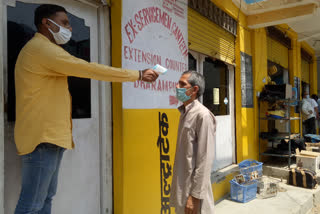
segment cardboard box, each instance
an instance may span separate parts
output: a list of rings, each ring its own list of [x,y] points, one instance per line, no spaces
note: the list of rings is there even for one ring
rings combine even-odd
[[[320,170],[320,156],[312,156],[300,155],[296,155],[296,163],[297,167],[300,167],[312,170],[316,172],[317,174]]]
[[[285,98],[288,99],[292,99],[292,86],[289,84],[284,84],[286,85],[285,90]]]

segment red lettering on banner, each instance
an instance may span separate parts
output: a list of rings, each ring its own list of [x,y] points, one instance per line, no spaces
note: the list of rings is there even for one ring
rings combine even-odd
[[[127,24],[125,27],[125,31],[128,38],[131,44],[133,41],[133,37],[132,39],[131,34],[128,29],[129,25]]]
[[[139,80],[135,82],[134,83],[134,88],[138,88],[146,90],[156,91],[161,92],[174,92],[175,94],[175,90],[177,83],[177,82],[170,81],[166,80],[159,80],[155,82],[151,83],[147,83]]]
[[[154,22],[159,23],[160,23],[160,18],[159,17],[161,13],[161,9],[157,8],[156,7],[155,12]]]
[[[146,89],[150,89],[150,85],[152,84],[148,83],[146,85]]]
[[[148,25],[149,23],[149,21],[147,15],[148,14],[146,9],[144,9],[142,10],[143,16],[143,18],[145,23],[143,24]],[[142,11],[139,11],[139,15],[140,13]]]
[[[156,82],[153,82],[152,85],[152,90],[156,90]]]
[[[129,58],[127,54],[128,54],[128,48],[126,45],[124,48],[124,56],[127,61]]]
[[[130,19],[130,21],[126,24],[125,29],[127,36],[131,44],[133,42],[136,37],[136,36],[138,33],[138,32],[135,27],[136,27],[136,24],[134,24],[132,19]],[[130,29],[127,28],[131,27],[130,28]]]
[[[179,72],[183,72],[183,71],[187,70],[187,64],[183,62],[181,62],[171,59],[166,58],[165,63],[165,67],[170,70],[174,70]]]
[[[132,60],[133,59],[132,54],[132,49],[129,48],[129,60]]]
[[[172,17],[166,12],[157,7],[150,7],[148,8],[144,8],[139,11],[133,15],[134,19],[130,19],[124,28],[126,34],[131,45],[135,39],[140,32],[148,25],[154,23],[159,23],[170,31],[174,36],[178,44],[179,49],[183,56],[187,58],[188,52],[188,48],[182,32],[178,25],[174,22]],[[178,8],[177,11],[182,9],[183,8]],[[175,5],[175,1],[171,2]]]
[[[178,41],[179,48],[183,55],[184,56],[186,57],[188,55],[188,51],[185,40],[184,39],[183,35],[180,29],[175,22],[174,24],[173,22],[172,28],[171,30],[176,39],[177,43]]]
[[[166,58],[164,62],[164,64],[162,64],[162,57],[159,55],[149,52],[144,51],[133,47],[128,46],[124,46],[123,49],[124,57],[126,60],[133,61],[138,63],[142,63],[150,65],[154,65],[158,64],[162,65],[167,68],[167,69],[172,70],[179,72],[183,72],[188,69],[187,68],[187,64],[185,62],[181,62],[173,59]]]
[[[137,23],[139,31],[141,31],[143,28],[143,22],[140,12],[141,12],[140,10],[139,15],[137,14],[134,15],[136,23]]]
[[[172,3],[172,2],[168,0],[164,0],[163,3],[163,5],[162,6],[170,12],[172,12],[172,6],[173,8]]]
[[[168,85],[168,81],[165,81],[165,83],[164,87],[165,91],[168,91],[169,90]]]
[[[157,90],[160,91],[162,91],[161,84],[161,80],[158,80],[158,86]]]
[[[123,53],[124,51],[124,58],[127,60],[133,61],[139,63],[143,63],[151,65],[162,64],[162,59],[160,55],[155,54],[148,52],[135,48],[128,46],[124,46],[123,49],[124,47]]]
[[[145,89],[145,82],[141,81],[140,86],[141,84],[141,88]]]
[[[139,83],[140,82],[136,81],[134,83],[134,88],[138,88],[139,87]]]

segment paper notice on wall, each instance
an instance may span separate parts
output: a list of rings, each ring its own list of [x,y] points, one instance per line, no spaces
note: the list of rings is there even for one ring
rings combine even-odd
[[[175,88],[183,71],[188,70],[188,45],[187,10],[187,1],[167,0],[123,0],[122,25],[122,68],[141,70],[147,68],[151,68],[157,64],[169,69],[164,75],[160,75],[155,82],[151,84],[140,81],[123,83],[123,109],[148,109],[159,108],[164,109],[177,108],[180,103],[175,96]]]
[[[219,99],[220,99],[219,94],[219,88],[213,88],[213,104],[215,105],[219,105],[220,104]]]

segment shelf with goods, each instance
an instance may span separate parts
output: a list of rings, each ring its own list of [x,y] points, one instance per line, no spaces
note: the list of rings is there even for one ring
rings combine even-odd
[[[298,117],[292,117],[288,118],[260,118],[260,120],[299,120],[302,118]]]
[[[292,150],[292,140],[301,138],[301,124],[300,101],[296,100],[288,99],[271,99],[269,100],[259,100],[258,105],[259,103],[259,157],[261,162],[261,156],[270,156],[288,158],[288,166],[290,167],[291,162],[291,158],[295,156]],[[273,117],[272,115],[266,116],[261,114],[261,110],[264,106],[266,113],[270,107],[270,106],[277,106],[278,110],[282,112],[282,116],[277,116]],[[298,133],[291,133],[292,121],[299,121],[298,123],[299,129]],[[282,126],[285,126],[285,131],[278,132],[275,128],[276,120],[278,124],[282,122]],[[298,116],[293,117],[294,109],[294,104],[299,106]],[[284,144],[287,148],[286,150],[277,148],[273,145],[278,144]],[[271,147],[267,145],[262,152],[262,141],[266,141],[271,144]],[[265,123],[265,126],[263,128],[261,123]],[[262,131],[262,129],[267,129],[267,131]],[[281,108],[278,107],[281,106]]]

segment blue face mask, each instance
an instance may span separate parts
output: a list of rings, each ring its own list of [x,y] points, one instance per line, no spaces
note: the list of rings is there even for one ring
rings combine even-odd
[[[179,101],[184,102],[185,102],[191,99],[191,97],[187,95],[186,94],[187,91],[191,89],[190,87],[189,89],[183,88],[176,88],[176,97]]]

